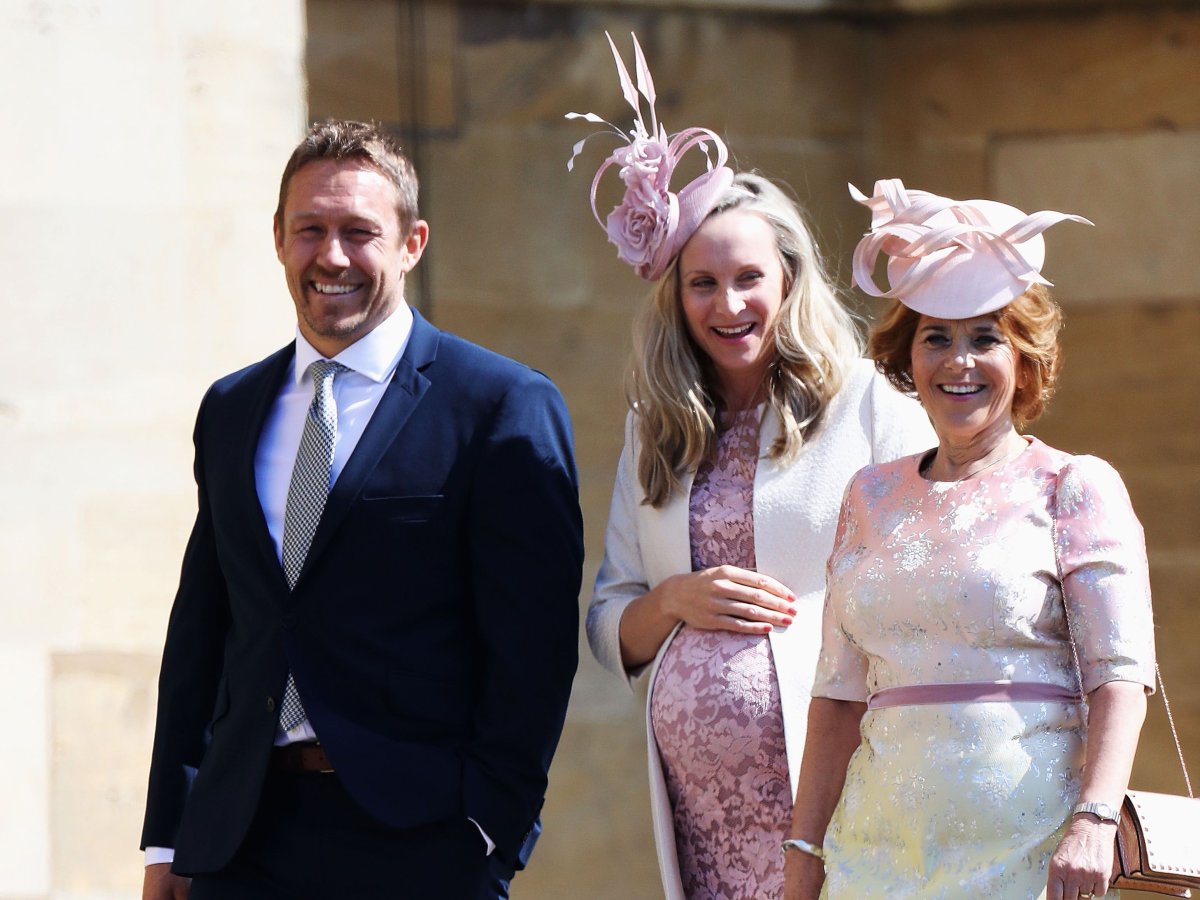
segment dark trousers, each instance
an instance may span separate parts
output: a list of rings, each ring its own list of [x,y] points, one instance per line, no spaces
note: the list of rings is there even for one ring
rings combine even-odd
[[[399,830],[380,824],[361,810],[348,796],[335,774],[271,774],[249,833],[232,862],[219,873],[194,876],[189,900],[424,900],[505,900],[513,870],[497,853],[485,857],[485,844],[477,828],[467,818]]]

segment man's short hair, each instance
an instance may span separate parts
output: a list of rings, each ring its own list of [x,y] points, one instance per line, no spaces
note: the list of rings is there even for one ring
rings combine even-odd
[[[282,175],[275,218],[277,224],[281,223],[291,178],[300,168],[311,162],[323,160],[345,161],[358,160],[377,170],[395,186],[397,194],[397,212],[401,234],[407,237],[418,218],[418,179],[415,171],[397,139],[375,123],[330,119],[312,125],[289,159]]]

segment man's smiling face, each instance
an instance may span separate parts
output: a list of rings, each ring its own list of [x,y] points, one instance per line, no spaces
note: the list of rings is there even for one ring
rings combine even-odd
[[[408,234],[402,234],[397,209],[397,188],[381,173],[363,160],[318,160],[302,166],[290,179],[282,216],[275,224],[275,245],[296,308],[300,332],[323,356],[332,357],[371,331],[403,302],[404,277],[419,261],[427,236],[427,225],[418,220]]]

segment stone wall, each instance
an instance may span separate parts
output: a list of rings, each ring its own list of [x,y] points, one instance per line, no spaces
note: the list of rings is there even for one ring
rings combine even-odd
[[[157,662],[182,551],[195,509],[189,434],[198,401],[212,379],[287,341],[293,329],[288,296],[274,259],[270,225],[279,171],[304,124],[303,5],[299,0],[185,3],[168,0],[6,0],[0,4],[0,84],[4,85],[6,136],[0,143],[0,240],[6,272],[0,304],[6,326],[9,375],[0,387],[0,485],[0,611],[0,717],[5,738],[0,743],[0,898],[132,898],[139,894],[142,862],[138,847],[151,736]]]
[[[583,484],[589,583],[598,564],[624,409],[620,386],[631,318],[647,289],[616,258],[586,206],[591,174],[612,145],[590,144],[574,175],[564,168],[573,144],[592,129],[562,113],[592,111],[621,125],[631,117],[618,91],[604,29],[628,52],[628,31],[637,31],[656,78],[659,114],[671,131],[703,123],[725,136],[738,164],[787,180],[809,209],[844,284],[849,253],[866,223],[844,188],[848,180],[868,191],[876,177],[902,177],[910,185],[957,197],[994,196],[1026,209],[1053,208],[1083,213],[1098,223],[1094,230],[1066,224],[1049,233],[1049,273],[1068,312],[1067,367],[1059,398],[1035,432],[1054,446],[1108,457],[1124,472],[1149,538],[1163,665],[1194,767],[1200,768],[1200,658],[1188,648],[1200,631],[1187,606],[1200,570],[1200,404],[1196,401],[1200,279],[1192,260],[1200,215],[1194,189],[1200,174],[1200,4],[1055,2],[1051,0],[808,3],[771,13],[759,4],[693,3],[674,11],[653,5],[393,3],[380,0],[309,0],[309,115],[365,115],[393,124],[409,136],[423,179],[423,209],[433,228],[421,286],[412,296],[437,323],[544,369],[563,387],[574,416]],[[641,703],[584,651],[564,741],[554,764],[544,836],[531,869],[515,882],[515,898],[651,898],[660,895],[649,828]],[[1182,784],[1155,700],[1134,779],[1137,786],[1175,790]]]

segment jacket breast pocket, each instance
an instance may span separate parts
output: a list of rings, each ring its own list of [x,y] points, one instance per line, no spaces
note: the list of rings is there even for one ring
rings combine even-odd
[[[394,522],[411,523],[427,522],[434,518],[442,507],[444,499],[444,495],[398,496],[374,496],[365,492],[363,496],[364,507],[372,516]]]

